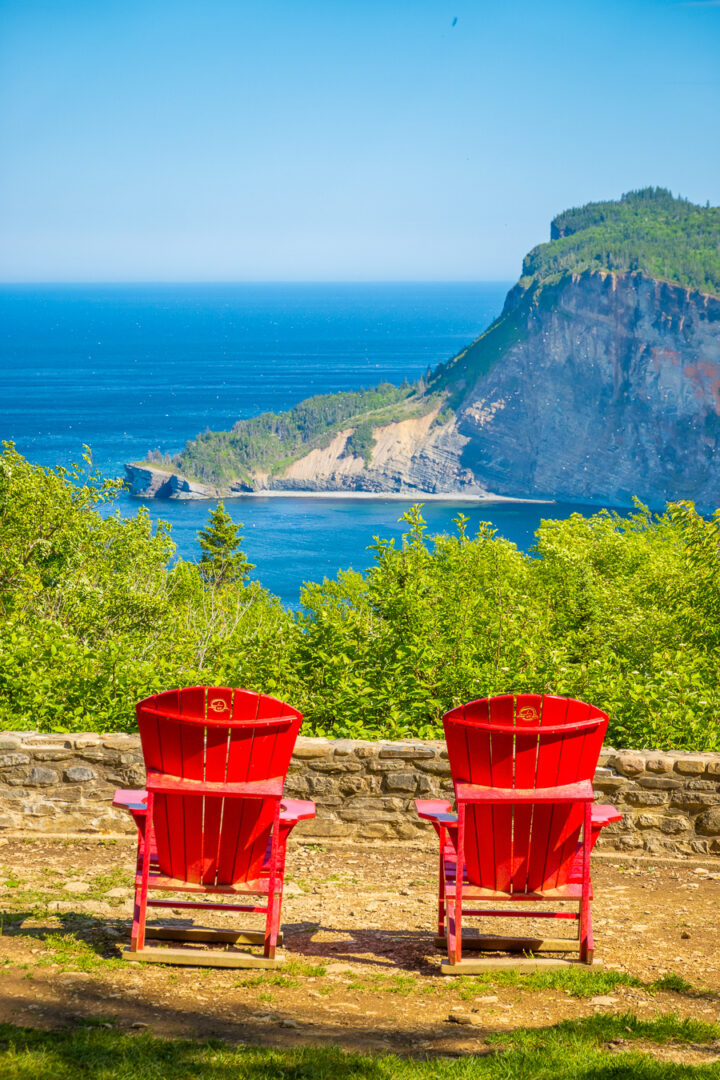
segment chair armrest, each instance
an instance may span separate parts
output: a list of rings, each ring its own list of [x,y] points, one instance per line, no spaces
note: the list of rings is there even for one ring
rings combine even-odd
[[[147,791],[142,789],[119,789],[115,791],[112,806],[127,810],[135,815],[140,814],[147,814]]]
[[[622,820],[622,814],[613,806],[609,804],[596,804],[592,806],[591,815],[591,824],[593,828],[602,828],[616,821]]]
[[[452,812],[452,804],[444,800],[419,800],[415,799],[415,804],[418,815],[421,819],[438,822],[445,825],[457,823],[457,814]]]
[[[316,806],[314,802],[307,800],[300,800],[283,798],[281,803],[280,818],[280,824],[295,824],[301,820],[314,818],[316,815]]]

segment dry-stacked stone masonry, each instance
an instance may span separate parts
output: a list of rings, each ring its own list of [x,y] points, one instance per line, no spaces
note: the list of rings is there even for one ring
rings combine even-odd
[[[453,797],[446,750],[442,741],[384,742],[299,738],[287,779],[287,795],[314,799],[318,807],[317,819],[297,827],[302,834],[321,838],[386,839],[412,840],[429,827],[416,819],[413,802],[414,797]],[[128,816],[112,808],[111,801],[116,787],[142,787],[145,777],[137,734],[42,734],[37,733],[0,733],[0,833],[45,834],[116,834],[133,831]],[[720,854],[720,754],[645,751],[617,751],[605,748],[594,780],[598,800],[612,802],[623,812],[623,821],[603,830],[601,843],[606,849],[660,855],[695,855]]]

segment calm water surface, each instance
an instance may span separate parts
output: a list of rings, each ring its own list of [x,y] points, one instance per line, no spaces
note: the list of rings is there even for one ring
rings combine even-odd
[[[415,284],[288,284],[0,287],[0,434],[33,461],[52,466],[78,460],[85,442],[91,446],[95,463],[108,475],[121,475],[125,461],[143,458],[150,448],[175,453],[200,430],[229,428],[238,418],[287,408],[308,395],[418,378],[426,369],[454,355],[482,331],[501,310],[508,283]],[[373,536],[400,536],[403,504],[393,500],[238,499],[225,503],[234,520],[244,522],[245,550],[257,567],[253,574],[286,602],[297,604],[301,582],[335,575],[339,568],[365,569],[373,559],[366,549]],[[472,530],[480,520],[490,520],[507,537],[526,549],[542,516],[562,516],[579,507],[449,502],[427,504],[424,513],[433,531],[450,530],[459,509],[470,516]],[[212,503],[149,502],[150,514],[170,521],[180,556],[197,558],[196,536]],[[138,502],[123,494],[118,504],[124,514],[136,513]]]

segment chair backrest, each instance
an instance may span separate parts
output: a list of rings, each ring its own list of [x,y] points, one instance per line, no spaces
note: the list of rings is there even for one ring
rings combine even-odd
[[[146,768],[179,779],[231,784],[285,777],[302,719],[301,713],[277,699],[245,690],[220,687],[193,687],[165,692],[142,700],[137,706],[137,716]],[[257,879],[269,841],[278,798],[226,797],[220,794],[156,794],[154,798],[153,822],[160,872],[180,880],[208,885],[227,885]]]
[[[577,700],[545,695],[507,695],[470,702],[448,712],[443,719],[453,781],[507,789],[543,789],[593,779],[609,717],[599,709]],[[567,884],[582,825],[583,804],[511,804],[500,806],[467,804],[464,851],[469,882],[506,893],[531,893]]]

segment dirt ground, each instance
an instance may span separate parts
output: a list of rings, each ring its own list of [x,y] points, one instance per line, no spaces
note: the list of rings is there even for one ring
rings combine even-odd
[[[157,1034],[225,1038],[235,1042],[285,1046],[308,1042],[331,1043],[355,1050],[450,1054],[483,1051],[487,1035],[522,1027],[546,1026],[598,1012],[633,1013],[645,1020],[666,1012],[714,1023],[720,1019],[720,971],[716,930],[720,909],[720,862],[635,861],[615,855],[593,859],[596,954],[603,966],[540,975],[493,973],[480,976],[443,977],[438,969],[442,954],[433,944],[436,892],[436,851],[429,837],[426,844],[291,843],[283,915],[285,968],[273,971],[130,964],[119,958],[130,932],[134,844],[128,841],[0,839],[0,1021],[45,1028],[104,1024]],[[259,929],[261,916],[219,916],[215,924]],[[512,922],[473,921],[483,932],[512,932]],[[537,922],[514,930],[540,934],[548,925]],[[185,911],[171,914],[179,926],[190,924]]]

